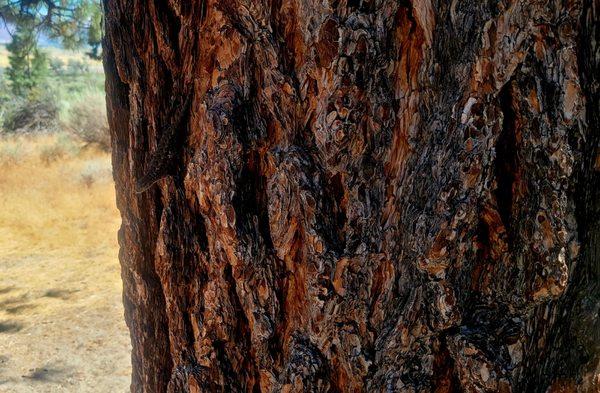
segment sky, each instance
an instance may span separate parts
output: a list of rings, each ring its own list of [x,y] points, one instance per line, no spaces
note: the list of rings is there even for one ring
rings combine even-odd
[[[6,44],[10,43],[11,39],[10,35],[8,32],[4,23],[0,22],[0,44]],[[39,45],[42,47],[52,46],[55,47],[60,46],[59,43],[54,40],[49,39],[46,35],[41,34],[39,40]]]
[[[9,42],[10,42],[10,36],[6,30],[4,25],[1,22],[0,25],[0,44],[5,44]]]

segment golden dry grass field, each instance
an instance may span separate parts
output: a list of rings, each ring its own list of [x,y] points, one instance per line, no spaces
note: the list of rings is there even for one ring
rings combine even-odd
[[[108,154],[89,148],[83,148],[64,135],[0,137],[0,392],[125,392],[129,389],[130,366],[130,346],[128,332],[124,322],[116,235],[120,220],[116,207]]]

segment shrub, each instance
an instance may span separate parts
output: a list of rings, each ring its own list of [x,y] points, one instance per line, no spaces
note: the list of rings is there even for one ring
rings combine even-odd
[[[94,144],[105,150],[110,149],[110,139],[106,114],[106,110],[103,93],[95,92],[81,96],[81,98],[72,104],[65,114],[62,122],[65,128],[87,144]]]
[[[51,58],[49,62],[50,67],[53,71],[55,75],[60,75],[64,72],[64,68],[65,64],[63,60],[59,58]]]
[[[49,164],[63,157],[65,153],[64,149],[58,144],[48,145],[42,147],[40,151],[40,158],[45,164]]]
[[[0,74],[0,110],[3,110],[2,109],[6,103],[13,99],[13,95],[11,93],[9,84],[7,83],[7,79],[5,78],[5,74],[1,73]]]
[[[0,146],[0,165],[13,165],[17,163],[22,160],[23,152],[22,145],[19,143],[12,144],[8,144],[2,143]]]
[[[91,187],[96,182],[106,181],[111,179],[112,173],[110,166],[110,162],[103,160],[91,160],[86,163],[80,174],[80,182],[87,187]]]
[[[46,164],[49,164],[66,156],[74,156],[78,154],[79,150],[77,146],[73,141],[71,135],[64,133],[59,133],[47,143],[38,148],[40,160]]]
[[[3,127],[6,132],[29,132],[52,131],[56,129],[58,117],[58,107],[54,98],[47,96],[38,97],[34,96],[26,98],[16,98],[5,105],[3,117]]]
[[[4,74],[0,74],[0,131],[1,131],[7,111],[9,103],[13,100],[13,96]]]
[[[67,67],[69,74],[75,75],[88,73],[89,71],[89,65],[83,61],[75,59],[70,59],[67,64]]]

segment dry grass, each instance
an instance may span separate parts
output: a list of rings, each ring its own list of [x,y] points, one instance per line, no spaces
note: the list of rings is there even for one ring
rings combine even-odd
[[[51,47],[44,47],[43,50],[47,53],[50,58],[61,59],[66,65],[70,60],[75,61],[79,61],[87,63],[92,71],[97,72],[101,72],[102,66],[100,61],[91,59],[86,54],[81,51],[74,51]],[[0,68],[8,67],[8,50],[6,49],[6,45],[0,45]]]
[[[11,156],[12,163],[8,165],[0,163],[0,207],[0,247],[4,257],[21,257],[39,253],[67,252],[74,257],[84,257],[90,249],[101,249],[112,257],[116,256],[115,239],[119,219],[114,202],[114,186],[110,177],[110,157],[93,150],[89,150],[73,154],[77,146],[54,135],[5,138],[1,143],[20,157]],[[92,189],[82,186],[80,176],[92,162],[97,166],[102,166],[107,170],[100,174]],[[57,156],[51,160],[47,156],[48,151]]]
[[[0,392],[126,392],[129,382],[129,337],[122,317],[121,286],[118,263],[116,234],[120,220],[115,206],[114,189],[110,173],[110,157],[105,153],[91,149],[82,150],[63,136],[40,135],[0,138],[0,349]]]

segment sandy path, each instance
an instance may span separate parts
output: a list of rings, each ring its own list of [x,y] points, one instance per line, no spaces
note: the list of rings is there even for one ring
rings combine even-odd
[[[1,259],[0,300],[0,392],[124,392],[128,390],[130,369],[129,360],[129,339],[122,315],[123,310],[118,289],[109,284],[105,290],[99,292],[90,290],[89,281],[94,279],[93,273],[76,281],[68,269],[70,264],[63,259],[45,259],[33,257],[17,261]],[[36,286],[32,287],[27,275],[21,275],[21,271],[29,271],[36,265],[41,273],[60,265],[66,275],[45,280],[36,280]],[[93,263],[93,261],[76,261],[75,263]],[[45,281],[45,285],[39,285],[41,281]]]

